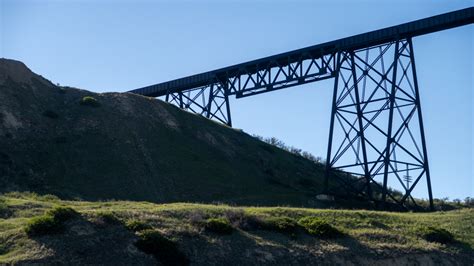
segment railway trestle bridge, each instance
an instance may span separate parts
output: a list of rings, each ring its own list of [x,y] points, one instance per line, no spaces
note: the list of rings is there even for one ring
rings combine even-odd
[[[136,89],[129,92],[152,97],[159,97],[184,109],[232,126],[229,97],[242,98],[327,79],[334,79],[334,85],[327,152],[325,186],[326,192],[330,194],[329,185],[336,182],[362,198],[384,205],[388,200],[406,209],[417,205],[412,195],[413,190],[421,180],[425,180],[430,206],[433,210],[433,200],[428,159],[412,38],[419,36],[474,23],[474,8],[471,7],[345,38],[239,64],[158,84]],[[388,186],[389,180],[396,182],[403,188],[403,195],[395,197]],[[353,181],[343,180],[334,175],[334,171],[343,171],[353,176]],[[409,171],[411,175],[409,183],[402,175]],[[378,193],[374,193],[373,188],[377,188]]]

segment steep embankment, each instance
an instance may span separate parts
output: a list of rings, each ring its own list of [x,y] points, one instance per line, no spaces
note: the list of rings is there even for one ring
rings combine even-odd
[[[186,201],[203,202],[219,201],[246,204],[312,206],[314,197],[321,189],[323,168],[305,159],[261,142],[241,131],[229,128],[199,116],[186,112],[159,100],[126,93],[97,93],[66,87],[60,87],[33,73],[21,62],[0,58],[0,191],[27,190],[53,194],[68,198],[80,198],[89,200],[106,199],[124,199],[160,202]],[[100,106],[80,105],[84,96],[93,96]]]
[[[297,208],[241,208],[222,205],[187,204],[180,203],[162,204],[123,201],[103,202],[62,201],[50,196],[39,197],[35,195],[14,193],[0,196],[0,222],[0,263],[79,265],[152,265],[159,262],[165,265],[179,265],[188,263],[195,265],[472,265],[474,261],[473,253],[474,239],[474,211],[470,209],[432,213],[394,213],[370,211],[324,210]],[[57,221],[53,223],[47,219],[52,213]],[[53,206],[64,206],[52,212]],[[72,207],[75,212],[63,207]]]

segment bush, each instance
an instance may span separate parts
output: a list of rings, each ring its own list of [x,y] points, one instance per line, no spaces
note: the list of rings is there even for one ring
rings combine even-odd
[[[299,220],[298,223],[301,226],[311,235],[317,236],[325,238],[333,238],[341,235],[341,232],[337,229],[332,226],[327,222],[320,218],[316,217],[310,217],[312,216],[308,217],[304,217]]]
[[[67,207],[57,207],[50,210],[44,215],[32,218],[27,224],[25,228],[25,232],[30,236],[39,236],[49,234],[57,233],[61,232],[64,228],[64,223],[68,220],[73,218],[79,215],[74,209]]]
[[[106,224],[117,225],[115,224],[120,224],[123,222],[112,212],[101,212],[97,213],[97,216],[100,220]]]
[[[233,228],[230,223],[228,219],[221,217],[219,218],[211,218],[206,220],[205,225],[205,229],[208,231],[219,234],[230,234],[233,232]]]
[[[6,218],[10,216],[11,215],[11,211],[8,207],[4,199],[0,198],[0,218]]]
[[[416,230],[417,235],[418,235],[426,240],[430,242],[436,242],[445,244],[450,243],[454,241],[454,236],[448,231],[444,229],[440,228],[423,226],[424,227],[418,227]]]
[[[49,216],[53,217],[56,221],[60,222],[64,222],[68,220],[78,216],[79,214],[78,212],[73,209],[69,207],[55,207],[47,212],[46,215]]]
[[[50,110],[47,110],[43,112],[42,115],[49,118],[56,119],[60,116],[55,112]]]
[[[2,255],[7,254],[9,250],[6,244],[0,243],[0,255]]]
[[[139,240],[135,243],[136,247],[146,253],[154,255],[162,264],[167,265],[188,265],[189,261],[185,255],[179,250],[178,245],[174,242],[163,236],[159,231],[153,230],[143,230],[139,235]]]
[[[63,226],[54,219],[54,217],[46,215],[42,215],[44,216],[40,216],[32,218],[27,224],[25,228],[25,232],[26,232],[28,236],[39,236],[43,235],[56,233],[60,232],[63,228]]]
[[[143,231],[144,230],[151,229],[152,227],[148,224],[144,222],[136,220],[129,220],[131,221],[127,221],[127,222],[125,225],[128,230],[135,232]]]
[[[39,200],[53,202],[60,201],[60,198],[58,196],[50,194],[47,194],[39,196],[38,197],[37,199]]]
[[[249,220],[250,226],[259,229],[287,233],[291,233],[296,231],[299,226],[297,222],[293,219],[289,217],[283,216],[285,217],[254,217]]]
[[[88,106],[96,107],[100,106],[100,104],[94,97],[90,96],[86,96],[82,98],[80,102],[81,105]]]

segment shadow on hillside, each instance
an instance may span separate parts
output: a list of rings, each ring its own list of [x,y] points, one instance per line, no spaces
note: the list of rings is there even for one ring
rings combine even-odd
[[[183,247],[185,252],[193,263],[200,265],[214,264],[219,265],[232,264],[250,265],[255,264],[262,265],[309,265],[332,264],[369,264],[374,263],[379,264],[383,261],[405,264],[411,261],[430,262],[440,261],[444,263],[455,264],[461,262],[469,263],[472,250],[469,246],[463,246],[459,253],[459,257],[452,257],[442,251],[427,251],[412,249],[398,249],[394,246],[389,248],[381,246],[376,248],[370,247],[354,238],[347,236],[335,239],[320,239],[301,233],[292,236],[287,234],[259,230],[251,231],[238,230],[232,234],[225,236],[209,234],[203,234],[196,236],[184,236],[180,242],[185,243]]]
[[[89,221],[83,217],[79,217],[67,222],[64,232],[32,238],[37,242],[51,252],[46,252],[51,255],[37,260],[28,261],[28,263],[38,264],[83,265],[99,264],[110,265],[129,265],[142,264],[151,265],[156,264],[156,260],[151,256],[147,255],[136,248],[134,244],[137,239],[133,232],[128,231],[122,224],[103,224]]]

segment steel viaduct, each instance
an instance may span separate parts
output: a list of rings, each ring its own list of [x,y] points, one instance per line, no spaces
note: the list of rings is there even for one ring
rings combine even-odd
[[[405,208],[417,205],[411,193],[421,179],[426,183],[430,207],[434,209],[427,150],[424,131],[412,38],[418,36],[474,23],[474,7],[463,9],[312,46],[178,79],[133,90],[129,92],[151,97],[164,97],[166,101],[175,104],[181,108],[232,126],[229,97],[234,95],[237,99],[327,79],[334,78],[334,85],[327,154],[325,183],[326,193],[330,194],[329,184],[338,184],[363,198],[384,206],[389,201]],[[403,195],[396,197],[388,187],[388,180],[395,180],[402,187]],[[350,182],[335,175],[334,171],[345,172],[353,177]],[[378,188],[379,193],[374,193],[374,188]]]

